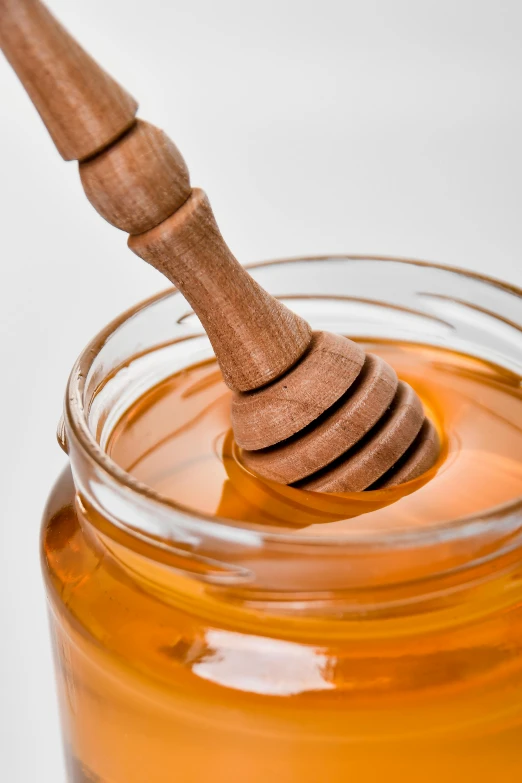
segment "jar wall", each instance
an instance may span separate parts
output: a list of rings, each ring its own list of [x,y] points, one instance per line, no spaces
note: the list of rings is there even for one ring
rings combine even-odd
[[[394,531],[395,559],[387,560],[387,538],[372,542],[360,516],[342,544],[279,536],[200,517],[162,502],[108,460],[104,447],[117,420],[141,395],[170,374],[211,354],[194,314],[177,292],[169,292],[119,319],[93,341],[74,368],[69,385],[61,437],[71,464],[52,490],[42,523],[42,561],[49,603],[68,775],[72,783],[141,783],[266,782],[268,776],[285,783],[415,782],[520,780],[522,772],[522,501],[421,534],[413,544],[410,529]],[[464,273],[410,262],[341,258],[261,264],[253,275],[318,328],[369,338],[381,336],[384,318],[387,338],[447,347],[489,360],[522,378],[522,335],[520,291]],[[314,545],[331,554],[331,567],[314,570]],[[297,563],[305,580],[293,590]]]
[[[384,621],[378,637],[329,639],[299,627],[283,627],[260,614],[257,628],[248,623],[209,622],[180,594],[159,595],[146,581],[109,552],[84,514],[75,510],[74,486],[69,472],[61,477],[49,501],[43,525],[43,559],[48,591],[63,725],[70,780],[109,783],[165,783],[174,777],[187,781],[266,781],[267,774],[283,781],[343,781],[350,777],[368,783],[381,779],[411,783],[451,780],[489,781],[497,776],[518,780],[522,771],[522,568],[513,559],[503,575],[486,586],[493,603],[479,617],[469,618],[470,593],[453,605],[456,621],[451,629],[411,619],[409,635],[395,635],[393,620]]]

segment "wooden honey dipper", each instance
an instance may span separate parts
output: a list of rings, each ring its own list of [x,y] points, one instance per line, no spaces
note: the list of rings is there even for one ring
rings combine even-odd
[[[259,286],[233,256],[221,236],[207,198],[201,190],[191,188],[188,170],[177,148],[162,131],[136,117],[137,102],[87,55],[39,0],[0,0],[0,45],[31,98],[64,160],[78,160],[81,180],[89,201],[108,222],[130,234],[128,242],[130,249],[164,274],[184,294],[205,328],[228,386],[233,390],[232,425],[245,465],[264,478],[321,492],[349,492],[394,485],[413,479],[433,466],[440,449],[437,432],[424,413],[422,403],[411,387],[398,379],[392,367],[347,338],[326,332],[313,332],[308,324]]]

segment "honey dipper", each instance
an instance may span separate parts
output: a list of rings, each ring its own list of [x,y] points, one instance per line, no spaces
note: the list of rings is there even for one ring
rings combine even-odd
[[[231,415],[234,435],[246,466],[262,477],[316,491],[350,492],[399,484],[419,476],[433,465],[439,453],[439,438],[413,388],[398,379],[392,367],[348,338],[326,332],[313,332],[308,324],[257,284],[231,253],[220,234],[204,191],[191,188],[188,170],[178,149],[161,130],[136,117],[137,102],[84,52],[39,0],[0,0],[0,45],[31,98],[64,160],[79,160],[80,177],[88,200],[109,223],[130,234],[128,244],[132,251],[164,274],[183,294],[201,320],[215,352],[225,381],[233,392]]]

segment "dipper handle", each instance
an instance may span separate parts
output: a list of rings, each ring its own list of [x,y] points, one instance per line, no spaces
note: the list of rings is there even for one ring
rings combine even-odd
[[[408,385],[398,380],[392,368],[343,336],[312,332],[309,325],[261,288],[231,254],[220,233],[204,192],[191,188],[188,169],[176,146],[158,129],[136,118],[136,102],[81,49],[38,0],[0,0],[0,44],[28,92],[62,155],[79,161],[81,180],[88,199],[106,220],[130,234],[129,248],[160,271],[179,288],[198,315],[210,339],[226,381],[233,390],[232,421],[236,442],[243,450],[244,464],[266,478],[324,492],[357,491],[376,486],[390,486],[412,479],[435,464],[440,446],[437,432],[425,415],[420,399]]]
[[[296,363],[311,343],[310,325],[261,288],[234,257],[221,236],[205,194],[191,188],[187,166],[175,145],[157,128],[135,118],[138,103],[84,51],[39,0],[0,0],[0,45],[36,107],[61,155],[67,160],[79,160],[81,180],[88,198],[101,215],[114,225],[130,234],[129,247],[177,286],[195,310],[209,336],[227,384],[236,391],[250,391],[273,381]]]

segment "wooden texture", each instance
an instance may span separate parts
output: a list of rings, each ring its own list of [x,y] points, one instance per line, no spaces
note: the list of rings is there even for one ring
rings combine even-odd
[[[269,383],[280,376],[297,362],[311,342],[312,334],[308,324],[261,288],[238,262],[225,244],[217,226],[207,198],[201,190],[194,189],[190,198],[176,213],[152,230],[129,238],[129,246],[134,252],[160,271],[178,287],[198,315],[209,337],[221,367],[225,381],[233,390],[248,391]]]
[[[390,470],[411,445],[419,432],[424,420],[423,407],[417,395],[409,385],[401,381],[391,407],[389,411],[374,429],[369,432],[367,437],[355,446],[353,451],[327,467],[318,475],[301,481],[300,486],[309,490],[324,492],[356,492],[365,490]]]
[[[344,396],[310,427],[276,447],[258,451],[243,451],[243,460],[247,467],[265,478],[290,485],[315,473],[345,453],[365,436],[383,417],[394,399],[398,385],[398,379],[393,369],[380,358],[367,353],[365,365],[357,380]]]
[[[22,81],[63,157],[80,161],[80,175],[87,197],[105,220],[130,233],[129,247],[177,286],[199,317],[213,346],[227,384],[236,392],[232,407],[232,423],[246,466],[267,478],[321,492],[361,491],[378,483],[383,487],[411,480],[434,464],[440,447],[437,432],[425,418],[421,402],[409,385],[399,382],[393,369],[348,339],[323,332],[312,335],[309,325],[259,286],[233,256],[221,236],[206,196],[201,190],[191,191],[188,171],[176,146],[159,130],[135,117],[137,103],[84,52],[38,0],[0,0],[0,45]]]
[[[111,224],[131,234],[143,233],[156,226],[175,212],[189,198],[191,191],[189,173],[183,158],[174,143],[160,130],[139,119],[130,130],[105,150],[80,165],[80,176],[87,197],[96,210]]]
[[[62,157],[67,160],[83,160],[105,147],[133,124],[137,108],[135,100],[101,68],[74,40],[38,0],[0,0],[0,46],[20,79],[39,113]]]
[[[378,484],[379,489],[395,486],[417,478],[433,467],[440,453],[440,440],[434,425],[426,418],[417,437],[412,445],[394,468]]]
[[[232,402],[231,415],[235,438],[238,445],[248,450],[263,449],[287,439],[314,421],[349,389],[359,375],[365,359],[364,351],[359,345],[344,337],[325,332],[316,332],[306,353],[284,376],[255,393],[236,394]]]

